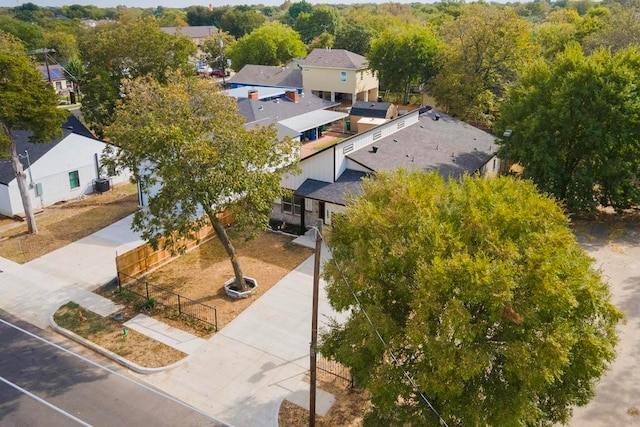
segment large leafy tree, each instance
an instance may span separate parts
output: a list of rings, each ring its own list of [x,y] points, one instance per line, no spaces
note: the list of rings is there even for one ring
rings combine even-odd
[[[504,177],[487,179],[464,177],[460,182],[424,172],[410,173],[399,169],[364,181],[362,196],[348,204],[346,212],[334,218],[329,243],[334,260],[325,264],[328,298],[336,310],[350,310],[348,320],[324,335],[321,351],[349,367],[357,383],[372,392],[372,409],[365,417],[365,425],[439,425],[435,410],[451,426],[536,426],[567,422],[573,405],[585,405],[593,395],[595,383],[615,356],[615,326],[621,315],[610,302],[609,290],[589,258],[576,242],[561,208],[551,198],[539,194],[531,182]]]
[[[202,42],[199,48],[202,53],[200,59],[214,68],[218,68],[225,71],[228,67],[227,60],[229,51],[236,40],[233,36],[223,31],[218,31],[207,36]]]
[[[316,6],[309,12],[300,13],[297,17],[294,24],[294,28],[300,35],[303,42],[308,45],[314,39],[323,33],[327,33],[335,36],[337,30],[339,26],[339,17],[335,8],[328,6]]]
[[[339,49],[343,49],[365,56],[367,55],[370,49],[371,41],[374,35],[373,30],[368,26],[364,24],[354,23],[345,23],[339,27],[336,33],[335,42],[333,47]]]
[[[220,19],[219,26],[220,28],[236,38],[240,38],[251,32],[262,25],[266,22],[266,18],[256,10],[250,9],[245,9],[241,7],[234,7],[232,8],[226,8]]]
[[[189,58],[196,54],[196,48],[188,37],[180,34],[170,35],[162,31],[153,17],[148,17],[129,24],[102,25],[79,40],[81,56],[86,64],[86,79],[83,85],[84,97],[82,107],[83,116],[98,135],[102,135],[103,128],[111,123],[116,101],[122,97],[121,80],[125,78],[134,78],[148,74],[160,81],[164,81],[165,72],[169,69],[190,69]]]
[[[26,179],[13,136],[13,131],[24,130],[31,132],[31,142],[48,142],[55,136],[61,133],[61,126],[67,116],[66,112],[57,108],[58,100],[52,86],[47,82],[42,80],[42,76],[28,56],[22,43],[14,37],[0,30],[0,125],[2,129],[0,133],[0,148],[2,157],[10,159],[15,174],[23,205],[29,233],[34,234],[38,232]]]
[[[133,228],[156,248],[162,241],[165,248],[174,252],[183,250],[181,238],[191,236],[207,222],[212,225],[216,235],[224,246],[234,269],[236,282],[241,289],[245,284],[234,246],[216,214],[225,209],[233,210],[239,230],[254,231],[268,226],[268,216],[273,207],[273,202],[284,194],[280,181],[280,173],[296,167],[298,146],[288,138],[279,142],[275,126],[246,129],[234,99],[219,92],[211,81],[205,79],[187,78],[177,73],[170,75],[166,85],[162,85],[148,76],[125,82],[125,101],[118,107],[113,124],[107,130],[107,135],[119,147],[118,151],[105,153],[105,164],[114,167],[127,167],[134,172],[134,177],[144,194],[148,195],[148,209],[139,211],[134,215]]]
[[[442,49],[442,45],[437,35],[427,27],[413,26],[401,29],[397,28],[384,32],[371,41],[371,49],[367,57],[373,70],[377,71],[382,87],[403,93],[405,103],[408,102],[410,86],[426,84],[435,76],[440,66]]]
[[[264,65],[271,65],[276,66],[285,64],[294,57],[302,57],[306,55],[306,51],[304,43],[302,42],[298,33],[289,27],[278,22],[271,22],[260,27],[240,39],[227,51],[232,60],[232,66],[234,70],[240,70],[245,64]]]
[[[500,101],[508,85],[516,79],[517,71],[529,62],[535,50],[531,43],[528,23],[517,16],[513,10],[479,3],[465,6],[463,15],[442,24],[442,34],[447,46],[443,66],[439,74],[435,77],[431,91],[440,106],[459,118],[490,127],[493,123],[500,110]]]
[[[502,149],[502,156],[524,165],[524,176],[532,179],[542,191],[548,192],[566,204],[571,211],[587,211],[595,209],[599,204],[621,210],[640,203],[638,180],[640,173],[640,90],[637,83],[640,78],[640,51],[636,48],[625,49],[613,54],[603,48],[588,57],[584,55],[580,46],[575,43],[557,56],[552,64],[540,60],[529,68],[522,76],[519,84],[510,90],[503,110],[500,129],[513,129],[512,136]]]

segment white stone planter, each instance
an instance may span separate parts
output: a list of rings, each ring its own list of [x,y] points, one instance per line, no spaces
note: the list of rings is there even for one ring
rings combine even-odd
[[[235,299],[240,299],[247,298],[252,295],[256,293],[258,285],[257,280],[253,278],[245,276],[244,278],[249,288],[247,291],[241,292],[232,288],[235,283],[235,277],[233,277],[224,283],[224,288],[226,293],[230,298]]]

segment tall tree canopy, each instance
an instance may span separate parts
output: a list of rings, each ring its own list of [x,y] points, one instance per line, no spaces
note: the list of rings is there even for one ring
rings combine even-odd
[[[568,421],[573,405],[585,405],[593,395],[595,382],[615,355],[615,326],[621,315],[610,302],[609,291],[584,251],[577,244],[561,208],[550,198],[539,194],[531,182],[502,177],[485,179],[465,177],[460,182],[424,172],[409,173],[401,170],[365,180],[361,197],[349,203],[345,213],[334,218],[329,243],[334,260],[325,264],[328,297],[334,309],[351,310],[346,324],[334,326],[323,338],[321,351],[349,367],[357,383],[372,392],[372,410],[365,417],[365,425],[441,425],[424,400],[423,395],[450,426],[536,426]],[[367,316],[388,345],[387,351],[370,325]]]
[[[156,248],[164,237],[164,247],[174,252],[182,250],[182,238],[191,236],[207,222],[211,223],[217,236],[225,248],[234,269],[236,281],[240,286],[244,285],[243,275],[233,246],[226,230],[215,215],[226,209],[233,210],[238,229],[251,231],[268,227],[268,217],[273,207],[273,202],[285,193],[280,184],[280,173],[295,167],[299,146],[288,138],[279,142],[275,126],[246,129],[234,99],[219,92],[210,80],[185,77],[178,73],[169,75],[169,82],[164,86],[148,76],[125,82],[125,100],[117,109],[114,122],[107,130],[107,134],[119,148],[117,152],[105,153],[105,164],[118,168],[126,167],[133,171],[143,193],[148,195],[148,209],[138,211],[134,216],[133,227]]]
[[[278,22],[272,22],[264,25],[238,40],[229,50],[228,53],[232,60],[232,68],[237,71],[247,64],[264,65],[271,65],[276,66],[285,64],[294,57],[302,57],[306,55],[306,49],[298,33],[289,27]]]
[[[373,30],[369,27],[363,24],[353,23],[345,23],[339,27],[336,33],[335,41],[333,47],[337,49],[343,49],[365,56],[367,55],[370,49],[370,45],[374,34]]]
[[[27,188],[26,179],[13,136],[13,131],[24,130],[31,132],[31,142],[50,142],[53,137],[61,133],[61,126],[67,116],[67,112],[57,108],[58,100],[53,88],[47,81],[43,81],[42,77],[35,64],[30,59],[21,42],[16,38],[0,30],[0,125],[2,129],[0,133],[0,147],[1,157],[10,159],[17,181],[25,213],[29,233],[37,233],[38,231],[31,203],[30,189]]]
[[[611,54],[608,50],[602,49],[589,56],[584,55],[580,46],[575,44],[558,55],[552,65],[542,60],[532,65],[522,76],[519,84],[510,90],[502,114],[500,128],[514,130],[508,146],[502,147],[503,156],[524,166],[524,176],[532,179],[542,191],[548,192],[564,202],[571,211],[587,211],[595,209],[599,204],[620,210],[640,203],[638,180],[640,173],[640,90],[637,83],[640,79],[640,51],[636,48],[630,48]]]
[[[302,40],[305,44],[309,44],[313,39],[324,33],[335,35],[339,25],[339,16],[335,8],[328,6],[318,6],[312,8],[311,12],[304,12],[299,14],[296,19],[293,27],[300,35]]]
[[[83,85],[84,98],[81,109],[84,117],[94,130],[101,136],[104,126],[109,126],[116,103],[122,97],[121,82],[122,78],[133,78],[149,74],[158,81],[164,81],[164,75],[167,69],[190,69],[189,58],[195,55],[196,48],[188,37],[180,34],[170,35],[162,31],[153,17],[148,17],[129,24],[101,25],[79,40],[81,55],[86,64],[86,80]]]
[[[440,67],[442,48],[441,42],[436,34],[431,29],[419,26],[412,26],[401,29],[397,28],[384,32],[372,40],[370,52],[367,57],[370,62],[370,67],[377,72],[383,88],[397,91],[404,94],[404,102],[408,103],[410,85],[420,85],[428,83]]]
[[[515,80],[517,71],[529,61],[535,50],[530,41],[530,34],[527,22],[518,17],[512,9],[506,9],[484,4],[473,4],[465,7],[462,15],[443,24],[442,31],[446,44],[445,60],[442,69],[433,82],[432,93],[441,107],[446,108],[448,112],[464,120],[471,121],[490,127],[499,111],[499,103],[507,86]]]

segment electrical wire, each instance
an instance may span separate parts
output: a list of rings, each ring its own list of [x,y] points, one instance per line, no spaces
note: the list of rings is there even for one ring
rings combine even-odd
[[[365,317],[370,326],[396,365],[402,372],[413,388],[415,392],[417,392],[432,412],[436,415],[440,422],[445,427],[449,427],[447,423],[433,405],[428,398],[419,388],[417,384],[409,372],[405,370],[376,327],[366,311],[356,293],[350,284],[340,266],[336,261],[331,252],[331,249],[325,240],[325,244],[331,256],[331,260],[335,265],[342,279],[354,298],[358,307]],[[312,241],[316,239],[319,234],[320,239],[324,241],[324,238],[318,228],[314,226],[311,228],[314,232]]]

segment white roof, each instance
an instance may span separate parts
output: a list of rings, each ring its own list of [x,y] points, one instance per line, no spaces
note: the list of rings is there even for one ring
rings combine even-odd
[[[388,119],[382,118],[373,118],[365,117],[360,119],[357,123],[360,124],[367,124],[380,125],[385,123],[389,120]]]
[[[277,87],[253,86],[243,86],[235,88],[226,90],[225,89],[224,93],[229,96],[237,99],[244,98],[248,98],[248,92],[253,90],[257,91],[258,95],[258,99],[266,99],[274,97],[279,97],[285,94],[288,89]]]
[[[343,118],[349,115],[345,113],[327,110],[317,110],[311,112],[305,113],[279,122],[280,124],[295,130],[301,132],[321,126]]]

